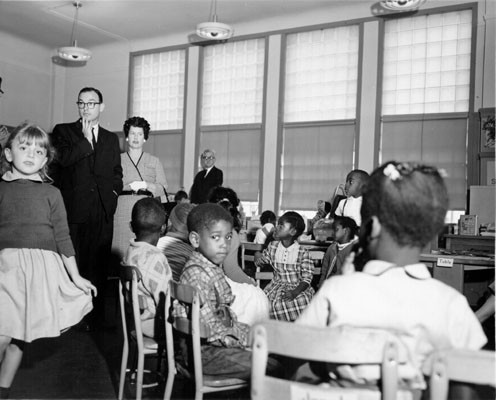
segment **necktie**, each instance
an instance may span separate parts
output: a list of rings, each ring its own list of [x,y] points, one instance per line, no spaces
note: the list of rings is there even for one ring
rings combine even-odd
[[[96,148],[96,140],[94,131],[95,129],[93,126],[92,131],[92,144],[94,151]]]

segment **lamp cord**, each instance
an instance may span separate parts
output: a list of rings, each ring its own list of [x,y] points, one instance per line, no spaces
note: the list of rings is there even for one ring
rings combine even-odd
[[[79,1],[75,1],[74,4],[76,8],[75,16],[72,29],[71,36],[71,41],[70,45],[73,46],[77,46],[77,41],[74,39],[77,31],[78,13],[79,13],[80,3]]]

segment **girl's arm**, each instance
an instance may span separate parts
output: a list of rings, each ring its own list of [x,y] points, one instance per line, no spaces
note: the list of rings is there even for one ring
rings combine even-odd
[[[304,291],[309,287],[309,283],[303,281],[299,283],[297,287],[291,290],[285,292],[283,296],[283,299],[287,301],[291,301],[295,299],[298,295]]]
[[[82,290],[87,294],[93,293],[94,296],[97,296],[97,290],[95,286],[88,280],[82,277],[79,273],[77,266],[76,261],[74,256],[68,257],[61,255],[62,258],[67,271],[73,282],[78,288]]]

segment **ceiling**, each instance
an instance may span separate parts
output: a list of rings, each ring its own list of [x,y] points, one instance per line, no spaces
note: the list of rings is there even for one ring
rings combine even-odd
[[[211,19],[211,0],[81,0],[82,6],[79,10],[79,21],[76,33],[79,47],[91,47],[106,44],[121,40],[132,41],[185,32],[185,42],[189,33],[193,33],[197,24]],[[18,0],[10,1],[0,0],[0,30],[42,45],[52,48],[70,44],[74,17],[76,9],[72,1],[26,1]],[[337,6],[353,1],[360,2],[373,2],[369,0],[244,0],[217,0],[217,21],[231,24],[236,31],[236,25],[256,21],[261,18],[271,18],[308,11],[308,9],[329,8],[330,2]]]

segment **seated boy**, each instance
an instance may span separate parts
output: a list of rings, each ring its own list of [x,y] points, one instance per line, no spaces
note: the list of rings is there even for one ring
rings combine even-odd
[[[271,238],[275,227],[276,220],[276,216],[271,210],[267,210],[262,213],[260,217],[260,221],[262,225],[262,227],[258,229],[255,236],[254,243],[259,244],[265,244],[268,238]]]
[[[354,219],[359,228],[361,225],[361,220],[360,211],[362,203],[362,191],[369,178],[369,174],[362,170],[356,169],[347,174],[345,186],[345,191],[347,198],[341,200],[338,205],[334,215],[339,216],[345,216]]]
[[[203,305],[200,311],[200,319],[210,327],[210,335],[202,346],[202,356],[203,370],[204,374],[229,376],[244,379],[249,379],[251,367],[251,354],[249,350],[249,326],[238,321],[236,315],[230,307],[234,300],[233,294],[224,274],[222,264],[230,249],[232,236],[233,222],[231,215],[220,205],[212,203],[204,203],[195,207],[189,214],[187,220],[190,242],[196,250],[186,264],[180,278],[180,283],[187,284],[198,287]],[[186,316],[186,309],[180,303],[174,303],[174,316]],[[187,358],[182,361],[187,364]]]
[[[187,217],[195,205],[188,203],[178,203],[172,210],[168,222],[168,227],[166,235],[159,238],[157,246],[163,253],[166,257],[172,270],[172,277],[174,281],[179,281],[179,279],[185,264],[189,259],[194,250],[189,241],[187,225],[186,226]]]
[[[357,226],[354,220],[348,217],[342,217],[336,216],[333,221],[334,236],[335,242],[330,245],[325,254],[322,263],[321,277],[318,286],[319,289],[326,279],[330,278],[332,275],[341,274],[341,266],[343,265],[346,258],[350,253],[356,240]]]
[[[183,203],[189,203],[190,201],[187,193],[183,190],[179,190],[174,196],[174,202],[178,204]]]
[[[171,270],[167,260],[163,253],[156,246],[161,232],[164,227],[166,216],[162,206],[156,199],[147,197],[139,200],[133,207],[132,212],[131,228],[137,237],[131,241],[124,260],[126,264],[138,267],[142,275],[142,279],[138,284],[139,295],[146,299],[146,308],[141,315],[143,334],[149,337],[157,337],[158,332],[156,331],[155,326],[156,309],[159,302],[161,293],[166,293],[168,289],[168,283],[172,276]],[[163,335],[162,327],[157,326],[161,331]]]

